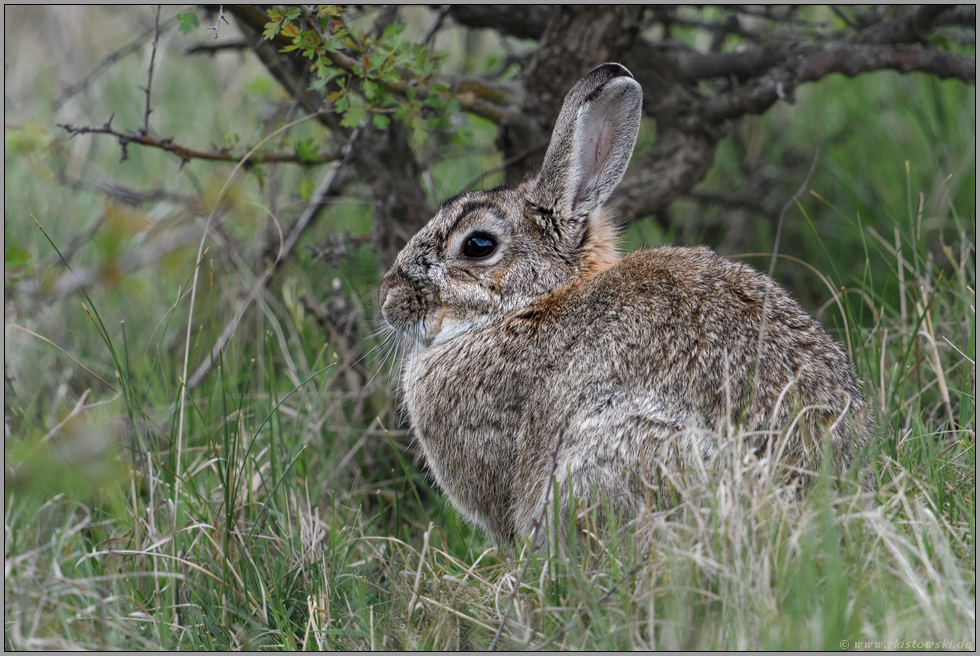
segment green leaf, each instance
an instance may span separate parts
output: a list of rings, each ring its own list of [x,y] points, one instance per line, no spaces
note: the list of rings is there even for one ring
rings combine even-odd
[[[318,16],[336,17],[342,14],[345,8],[337,5],[323,5],[318,10]]]
[[[372,118],[373,125],[380,130],[385,130],[389,127],[390,123],[390,119],[387,115],[381,114],[374,114]]]
[[[405,24],[393,23],[385,27],[380,41],[389,41],[403,32],[405,28]]]
[[[185,35],[190,33],[194,29],[200,26],[199,20],[194,12],[183,13],[178,14],[177,17],[180,32]]]
[[[412,110],[410,106],[406,105],[402,105],[396,109],[393,115],[396,120],[403,121],[410,115]]]
[[[318,77],[322,79],[326,82],[343,72],[339,69],[330,67],[333,61],[326,57],[321,57],[313,64],[313,69]]]
[[[30,260],[30,256],[29,252],[16,243],[10,243],[8,238],[5,238],[4,261],[4,269],[7,270],[19,268],[27,264]]]
[[[423,145],[428,134],[428,132],[425,119],[417,116],[410,121],[411,132],[410,135],[410,142],[413,147],[419,148]]]
[[[298,7],[291,7],[287,10],[286,17],[287,20],[294,20],[300,16],[301,12]]]
[[[263,168],[259,166],[255,166],[250,168],[250,172],[255,176],[259,184],[260,189],[264,189],[265,173]]]
[[[364,107],[354,106],[350,106],[346,111],[341,121],[341,126],[353,128],[357,126],[360,122],[366,118],[367,112]]]
[[[371,100],[376,100],[383,94],[383,87],[376,83],[366,79],[363,84],[363,92],[365,97]]]
[[[426,60],[426,51],[424,47],[419,44],[415,44],[412,48],[413,54],[413,60],[414,70],[421,72],[424,68]]]
[[[309,178],[305,177],[301,181],[299,187],[299,193],[300,197],[303,201],[308,203],[311,199],[314,191],[314,186],[312,182]]]
[[[263,33],[263,37],[267,40],[271,40],[275,38],[278,34],[281,28],[281,22],[273,21],[266,24]]]
[[[297,155],[303,163],[308,163],[314,159],[317,155],[317,146],[313,138],[308,138],[295,143],[294,147]]]

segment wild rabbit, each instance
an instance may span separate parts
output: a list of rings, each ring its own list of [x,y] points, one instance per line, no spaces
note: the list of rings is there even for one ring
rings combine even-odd
[[[612,512],[625,514],[640,508],[652,485],[661,504],[672,500],[670,481],[679,472],[709,468],[722,449],[731,448],[732,425],[743,433],[746,454],[780,459],[798,485],[817,470],[829,439],[835,472],[844,474],[872,436],[872,417],[844,352],[813,318],[768,276],[703,248],[664,247],[618,256],[616,226],[601,208],[624,175],[640,126],[642,89],[625,67],[608,62],[587,73],[567,94],[539,175],[516,188],[466,193],[450,199],[407,244],[381,282],[380,299],[384,319],[406,342],[401,379],[407,412],[434,479],[463,514],[502,543],[529,536],[550,494],[552,471],[558,483],[559,529],[564,534],[570,493],[602,501]],[[858,476],[866,492],[877,488],[867,467]]]

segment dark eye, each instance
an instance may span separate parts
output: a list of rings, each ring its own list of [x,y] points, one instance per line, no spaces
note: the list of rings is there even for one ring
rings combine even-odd
[[[488,257],[493,254],[497,246],[496,240],[491,236],[484,234],[474,234],[467,239],[462,250],[463,255],[470,258],[477,259],[483,259]]]

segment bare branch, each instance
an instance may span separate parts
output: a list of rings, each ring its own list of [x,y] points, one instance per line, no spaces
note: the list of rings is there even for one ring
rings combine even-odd
[[[243,302],[231,320],[227,323],[213,346],[210,356],[204,359],[188,381],[188,387],[193,389],[201,382],[228,342],[257,294],[265,288],[293,250],[304,232],[312,225],[324,206],[327,197],[333,192],[340,172],[350,161],[353,151],[353,145],[361,131],[354,130],[343,150],[343,158],[327,174],[321,182],[304,211],[294,224],[282,243],[282,247],[273,264],[256,284]]]
[[[423,46],[427,47],[441,27],[451,7],[450,5],[443,5],[440,9],[433,23],[426,32],[421,41]]]
[[[103,134],[115,137],[121,145],[125,157],[125,150],[129,144],[136,144],[164,150],[173,154],[184,162],[196,159],[226,163],[239,163],[244,155],[233,152],[228,148],[209,151],[202,151],[174,143],[173,138],[159,139],[149,136],[144,133],[125,133],[114,130],[111,126],[112,117],[102,127],[86,126],[76,126],[72,124],[57,124],[73,136],[87,134]],[[314,157],[302,158],[297,153],[254,153],[247,162],[252,165],[276,163],[292,163],[306,165],[316,165],[336,161],[342,155],[327,152]]]
[[[156,8],[155,18],[154,37],[150,59],[147,84],[145,89],[146,99],[143,134],[148,136],[149,132],[149,116],[152,111],[151,106],[151,96],[152,82],[155,60],[160,34],[160,17],[161,7],[159,4]]]
[[[701,203],[706,203],[715,204],[727,208],[736,208],[746,210],[767,217],[771,216],[771,210],[761,203],[758,199],[743,195],[730,195],[719,192],[700,189],[695,189],[684,194],[684,197]]]
[[[436,77],[434,81],[449,84],[450,92],[463,110],[481,116],[497,123],[509,123],[521,119],[521,108],[513,99],[515,90],[505,85],[496,85],[488,80],[481,82],[484,87],[497,87],[494,97],[507,99],[507,103],[493,102],[479,95],[457,90],[458,80],[451,78]],[[401,96],[406,96],[411,89],[417,98],[423,101],[431,96],[429,89],[416,83],[412,74],[406,71],[400,71],[402,78],[409,81],[395,81],[384,79],[373,80],[388,90]],[[335,66],[347,72],[360,77],[366,77],[363,62],[339,50],[330,53],[330,59]],[[261,34],[268,17],[253,8],[237,6],[232,10],[240,22],[246,22],[257,34]],[[307,8],[304,13],[304,19],[325,43],[326,38],[322,36],[315,18]],[[292,44],[290,40],[281,33],[271,41],[276,49]],[[276,51],[275,55],[266,55],[270,69],[275,65]]]
[[[610,200],[610,206],[613,212],[629,221],[641,217],[656,214],[703,179],[713,164],[714,153],[719,136],[702,130],[691,130],[679,125],[669,125],[659,132],[652,150],[636,159],[628,169],[622,181]]]
[[[539,151],[543,151],[548,147],[549,141],[545,140],[525,150],[518,152],[509,158],[504,160],[501,164],[481,172],[462,185],[459,190],[462,192],[468,191],[475,185],[493,174],[504,171],[510,166],[531,155]]]
[[[803,60],[797,67],[799,82],[814,81],[833,73],[841,73],[849,77],[880,70],[895,70],[902,73],[917,72],[927,73],[943,79],[956,78],[968,82],[975,81],[975,59],[942,50],[926,49],[896,48],[888,46],[849,45],[824,47]]]
[[[538,39],[543,34],[555,8],[541,5],[502,5],[456,4],[450,6],[450,15],[457,24],[475,28],[487,28],[496,30],[502,33],[525,39]]]
[[[104,58],[95,69],[80,81],[67,86],[52,103],[52,111],[58,111],[71,98],[87,88],[93,81],[110,68],[114,64],[126,56],[138,50],[145,45],[147,38],[157,30],[156,26],[146,30],[124,46],[114,51]],[[158,26],[161,33],[166,31],[176,23],[176,18],[170,18]]]
[[[676,49],[672,54],[681,73],[695,80],[734,76],[740,80],[746,80],[759,74],[780,63],[785,61],[796,45],[786,42],[773,42],[758,48],[732,53],[705,54],[689,49]]]
[[[219,5],[219,11],[218,16],[214,25],[206,28],[214,31],[214,39],[217,40],[219,36],[219,27],[222,20],[227,24],[231,24],[225,18],[223,14],[223,5]]]
[[[744,87],[704,100],[703,118],[712,123],[718,123],[745,115],[762,113],[779,99],[791,100],[799,83],[816,81],[832,73],[841,73],[850,77],[864,73],[882,70],[895,70],[903,73],[923,72],[942,78],[955,78],[970,82],[975,82],[975,59],[940,50],[897,48],[889,46],[870,46],[855,44],[832,44],[814,49],[806,49],[810,52],[787,67],[770,71]]]
[[[711,23],[670,14],[661,18],[661,22],[689,27],[699,28],[709,32],[722,35],[732,34],[746,39],[752,42],[759,42],[761,38],[759,34],[743,28],[736,15],[731,14],[729,20],[723,22]]]
[[[236,40],[210,44],[199,44],[185,50],[185,54],[189,55],[198,54],[213,54],[220,51],[227,50],[244,50],[250,48],[251,44],[245,40]]]
[[[936,20],[944,12],[953,5],[938,5],[925,4],[909,15],[899,19],[880,22],[867,27],[849,39],[850,43],[857,43],[869,45],[905,44],[922,42]]]
[[[318,245],[310,248],[313,262],[323,261],[330,266],[335,266],[348,255],[347,246],[352,245],[357,246],[370,243],[371,239],[370,235],[357,235],[345,232],[329,235]]]
[[[369,33],[379,38],[386,28],[394,22],[397,16],[398,5],[382,5],[371,26]]]

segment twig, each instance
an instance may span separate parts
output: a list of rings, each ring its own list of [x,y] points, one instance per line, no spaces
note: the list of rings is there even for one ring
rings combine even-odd
[[[448,94],[458,102],[462,110],[484,117],[498,124],[508,124],[520,121],[523,117],[522,108],[516,100],[514,90],[510,85],[498,85],[486,81],[481,83],[485,90],[489,91],[494,98],[487,100],[488,95],[457,89],[458,80],[453,78],[435,77],[432,81],[450,84],[450,90]],[[398,70],[400,76],[406,81],[383,78],[373,80],[391,92],[403,96],[411,92],[419,101],[423,101],[432,95],[429,87],[418,83],[415,76],[406,70]],[[360,77],[368,76],[360,57],[355,58],[339,50],[330,53],[330,60],[334,66]],[[268,19],[267,15],[249,6],[236,6],[235,13],[239,20],[245,23],[261,34],[263,28]],[[326,42],[310,10],[306,9],[303,14],[311,29]],[[290,40],[280,32],[270,43],[278,48],[292,44]]]
[[[193,389],[201,382],[219,356],[220,352],[228,342],[256,296],[268,283],[278,269],[295,247],[300,237],[312,222],[325,204],[326,197],[330,194],[339,173],[349,161],[353,150],[353,143],[360,133],[360,129],[354,129],[343,150],[344,154],[343,159],[330,170],[321,182],[303,213],[293,226],[284,241],[276,260],[263,277],[253,288],[237,313],[225,326],[211,351],[210,357],[204,359],[187,382],[187,387]]]
[[[371,26],[369,33],[377,37],[381,37],[388,26],[393,23],[397,15],[398,5],[382,5]]]
[[[155,28],[149,28],[127,44],[105,57],[92,72],[80,81],[70,85],[52,102],[52,110],[57,111],[72,97],[86,88],[99,76],[124,57],[140,49]],[[161,34],[177,22],[175,18],[169,18],[159,28]]]
[[[55,426],[40,440],[32,451],[32,453],[38,449],[42,445],[50,439],[64,426],[68,423],[83,410],[86,409],[85,402],[91,390],[87,388],[79,398],[75,406],[64,419]]]
[[[774,240],[772,256],[770,268],[768,274],[771,278],[773,274],[778,255],[780,238],[785,217],[789,209],[800,197],[805,191],[815,170],[817,164],[819,160],[820,151],[820,147],[818,146],[809,171],[798,191],[791,197],[783,207],[778,219],[776,232]]]
[[[202,53],[211,54],[224,50],[243,50],[251,48],[251,43],[245,40],[238,40],[234,41],[228,41],[216,44],[210,44],[204,43],[193,46],[185,50],[185,55],[200,54]]]
[[[460,188],[460,191],[466,191],[485,178],[496,173],[504,170],[512,164],[521,160],[537,151],[547,147],[549,141],[543,141],[525,150],[515,154],[498,165],[480,173],[472,178]]]
[[[218,17],[214,26],[207,27],[207,29],[214,31],[214,39],[217,40],[219,35],[219,26],[221,21],[224,20],[225,23],[230,25],[229,21],[223,17],[223,5],[219,5],[219,12]]]
[[[798,19],[791,16],[778,16],[772,13],[770,6],[763,11],[756,10],[753,6],[737,6],[732,8],[735,12],[780,23],[799,26],[823,28],[827,27],[827,23],[819,21],[811,21],[802,19]]]
[[[428,47],[429,43],[434,37],[443,24],[444,20],[452,5],[443,5],[440,9],[433,23],[426,32],[421,42],[423,47]]]
[[[730,196],[723,193],[696,189],[688,192],[683,196],[702,203],[711,203],[720,205],[727,208],[739,208],[760,214],[766,217],[770,217],[772,213],[758,200],[745,195],[737,196]]]
[[[559,434],[552,456],[552,467],[546,482],[545,496],[541,512],[532,529],[530,539],[533,551],[540,547],[537,540],[542,526],[545,520],[550,500],[550,495],[553,484],[554,477],[558,464],[558,455],[564,439],[564,429]],[[516,602],[520,588],[530,563],[530,558],[526,558],[520,573],[515,581],[509,597],[512,603],[506,609],[490,645],[487,651],[494,651],[500,639],[510,612]]]
[[[117,138],[123,150],[122,160],[126,160],[126,150],[129,144],[136,144],[161,149],[172,153],[184,162],[195,159],[218,162],[237,163],[241,161],[243,156],[228,149],[205,151],[195,149],[175,143],[172,137],[164,139],[153,138],[143,133],[123,133],[111,128],[111,117],[102,127],[86,126],[76,126],[72,124],[56,124],[73,136],[88,134],[105,134]],[[278,153],[252,154],[248,159],[247,166],[270,163],[293,163],[307,165],[323,164],[335,161],[342,156],[337,153],[325,152],[312,157],[304,158],[295,153]],[[255,149],[250,147],[249,152]]]
[[[194,315],[194,308],[205,247],[207,233],[215,214],[214,209],[208,217],[200,240],[191,283],[182,368],[182,376],[178,378],[180,389],[178,404],[178,421],[175,456],[176,462],[174,480],[174,491],[171,509],[171,533],[176,535],[179,516],[180,495],[185,415],[188,387],[185,383],[190,365],[191,349],[191,339]],[[241,168],[262,144],[284,131],[317,115],[313,113],[286,124],[263,139],[239,163],[228,178],[218,194],[217,201],[222,200],[237,171]],[[177,541],[174,539],[173,558],[177,557]],[[177,593],[175,589],[173,599],[176,603]]]
[[[145,89],[146,97],[146,106],[145,110],[143,134],[148,136],[149,132],[149,118],[152,111],[151,106],[151,97],[152,81],[156,55],[160,33],[160,20],[161,5],[157,5],[155,18],[154,37],[151,53],[151,57],[149,65],[148,78],[147,85]]]
[[[845,14],[835,5],[829,5],[831,11],[839,18],[850,28],[854,29],[858,29],[860,27]]]
[[[284,256],[289,256],[302,234],[317,216],[324,205],[326,197],[330,194],[338,173],[351,159],[353,152],[353,146],[361,132],[359,127],[353,130],[342,150],[342,158],[339,164],[325,177],[315,192],[309,203],[301,216],[292,227],[284,245]]]
[[[976,61],[969,57],[937,49],[921,49],[839,42],[815,46],[801,46],[792,51],[793,61],[785,66],[773,69],[761,75],[748,84],[706,99],[702,103],[701,115],[708,124],[717,124],[749,114],[762,114],[781,98],[792,103],[797,86],[803,83],[816,81],[837,72],[849,77],[884,70],[895,70],[902,73],[921,72],[936,76],[941,79],[956,78],[973,83],[976,78]]]

